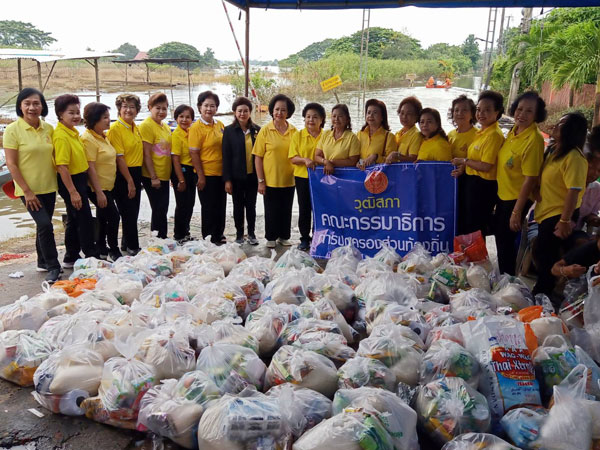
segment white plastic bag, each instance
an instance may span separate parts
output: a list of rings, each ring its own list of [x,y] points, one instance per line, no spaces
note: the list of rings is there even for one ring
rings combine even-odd
[[[459,377],[463,379],[473,388],[477,389],[479,381],[480,371],[479,363],[473,355],[460,345],[452,341],[442,339],[434,341],[422,358],[420,384],[426,384],[437,379],[447,377]]]
[[[34,300],[29,300],[26,295],[13,303],[0,308],[0,331],[12,330],[31,329],[37,331],[40,327],[48,318],[47,312]]]
[[[140,356],[142,360],[153,367],[157,380],[161,380],[171,378],[179,378],[185,373],[194,369],[196,361],[194,351],[189,344],[188,335],[167,325],[155,330],[145,338],[140,347]]]
[[[21,386],[32,386],[34,373],[37,368],[54,350],[53,346],[44,338],[32,330],[10,330],[0,333],[0,377]]]
[[[96,290],[103,291],[108,293],[114,295],[121,304],[130,305],[132,304],[134,300],[139,299],[141,293],[143,289],[143,285],[139,278],[125,274],[119,275],[115,274],[103,276],[96,284]]]
[[[451,441],[445,444],[442,448],[442,450],[482,450],[486,449],[493,450],[520,450],[516,447],[511,445],[507,442],[494,435],[486,433],[466,433],[456,437]]]
[[[387,390],[394,391],[396,384],[396,378],[393,372],[383,363],[375,359],[358,356],[347,361],[338,371],[338,387],[341,389],[351,389],[363,386],[368,386],[387,389]]]
[[[258,353],[262,356],[267,356],[274,351],[280,334],[284,327],[291,321],[300,318],[295,305],[277,304],[273,302],[267,302],[255,311],[249,314],[246,319],[245,326],[257,339],[259,343],[259,349]]]

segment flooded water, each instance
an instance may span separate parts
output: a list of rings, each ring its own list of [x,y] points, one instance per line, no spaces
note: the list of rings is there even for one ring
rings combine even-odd
[[[392,88],[368,90],[365,99],[376,98],[385,102],[388,108],[389,123],[394,133],[401,128],[396,111],[401,100],[405,97],[413,95],[420,99],[424,107],[432,107],[441,112],[443,129],[450,131],[453,127],[448,118],[448,113],[452,100],[459,95],[464,94],[474,99],[477,95],[476,84],[478,79],[469,78],[457,81],[455,86],[449,89],[427,89],[423,87],[407,88]],[[19,200],[13,200],[0,193],[0,242],[12,238],[25,235],[35,230],[35,225]],[[230,112],[234,97],[231,85],[219,83],[194,86],[191,92],[192,105],[195,105],[198,94],[209,89],[217,93],[220,98],[219,112]],[[296,111],[289,121],[300,130],[304,126],[301,114],[302,106],[310,101],[318,101],[324,106],[329,116],[331,109],[337,102],[333,92],[307,98],[297,98]],[[351,91],[338,94],[340,102],[349,105],[354,132],[360,129],[364,123],[358,110],[358,92]],[[168,96],[171,105],[190,104],[187,86],[176,89],[164,91]],[[150,115],[146,106],[149,96],[160,90],[156,89],[146,92],[135,92],[140,97],[143,107],[137,118],[142,120]],[[118,93],[103,93],[100,100],[111,107],[111,119],[116,119],[117,115],[114,103]],[[140,215],[140,220],[149,222],[151,213],[148,200],[144,193]],[[80,96],[82,108],[87,104],[95,101],[95,94],[89,91],[74,93]],[[57,195],[56,221],[60,221],[60,217],[65,211],[62,199]],[[0,116],[15,117],[14,105],[0,108]],[[254,116],[255,123],[263,125],[271,119],[267,112]],[[50,113],[46,119],[51,125],[56,125],[57,121],[51,100],[49,106]],[[169,217],[171,219],[176,205],[172,191],[169,209]],[[263,212],[262,200],[257,201],[257,212],[260,216]],[[227,125],[231,122],[231,117],[225,116],[218,118]],[[228,199],[228,217],[232,214],[232,200]],[[200,213],[200,207],[198,200],[193,212]],[[295,203],[294,210],[298,209]],[[328,122],[326,128],[330,127]]]

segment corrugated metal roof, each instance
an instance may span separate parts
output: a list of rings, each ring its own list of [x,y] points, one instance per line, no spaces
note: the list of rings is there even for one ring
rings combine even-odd
[[[298,9],[359,9],[392,8],[411,6],[438,8],[483,7],[579,7],[600,6],[600,0],[471,0],[378,0],[259,0],[226,0],[230,3],[242,8]]]
[[[0,48],[0,60],[19,59],[32,59],[41,62],[48,62],[64,60],[87,59],[93,59],[107,57],[114,57],[125,56],[120,53],[94,52],[67,52],[43,50],[32,50],[8,48]]]

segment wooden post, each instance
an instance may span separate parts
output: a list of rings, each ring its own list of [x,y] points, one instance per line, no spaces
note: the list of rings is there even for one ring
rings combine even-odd
[[[128,84],[128,69],[129,63],[126,63],[125,66],[125,85],[127,88]]]
[[[191,83],[190,70],[189,61],[185,64],[187,65],[187,69],[188,87],[188,95],[189,105],[192,105],[191,94]]]
[[[249,40],[250,36],[250,8],[246,6],[245,13],[246,18],[245,25],[245,96],[248,97],[249,93],[249,84],[250,76],[249,71],[250,67],[250,59],[249,55],[250,49],[250,44]]]
[[[22,77],[21,62],[21,58],[17,59],[18,77],[18,87],[19,93],[23,88]]]
[[[145,63],[146,69],[146,73],[147,71],[146,75],[147,75],[146,81],[149,86],[150,81],[149,76],[149,68],[148,63]]]
[[[36,61],[38,73],[38,82],[40,91],[42,91],[42,78],[41,67],[41,63],[38,61]]]
[[[96,58],[92,60],[94,61],[93,62],[95,74],[96,97],[96,102],[100,102],[100,98],[99,77],[99,60],[100,59]]]

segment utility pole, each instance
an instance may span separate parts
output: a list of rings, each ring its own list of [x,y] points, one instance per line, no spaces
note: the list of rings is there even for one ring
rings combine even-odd
[[[497,49],[498,54],[504,54],[505,50],[504,45],[504,28],[505,12],[505,8],[502,8],[501,14],[500,27],[498,42],[498,51]]]
[[[488,25],[484,53],[484,61],[482,77],[482,91],[488,88],[490,77],[491,76],[492,60],[494,44],[497,19],[498,8],[489,8]]]
[[[523,61],[519,61],[514,67],[512,77],[508,101],[508,105],[511,105],[515,100],[517,98],[520,86],[520,72],[523,65]],[[533,8],[522,8],[521,34],[528,34],[530,30],[531,25]],[[521,43],[519,46],[519,53],[524,49],[525,44]]]

